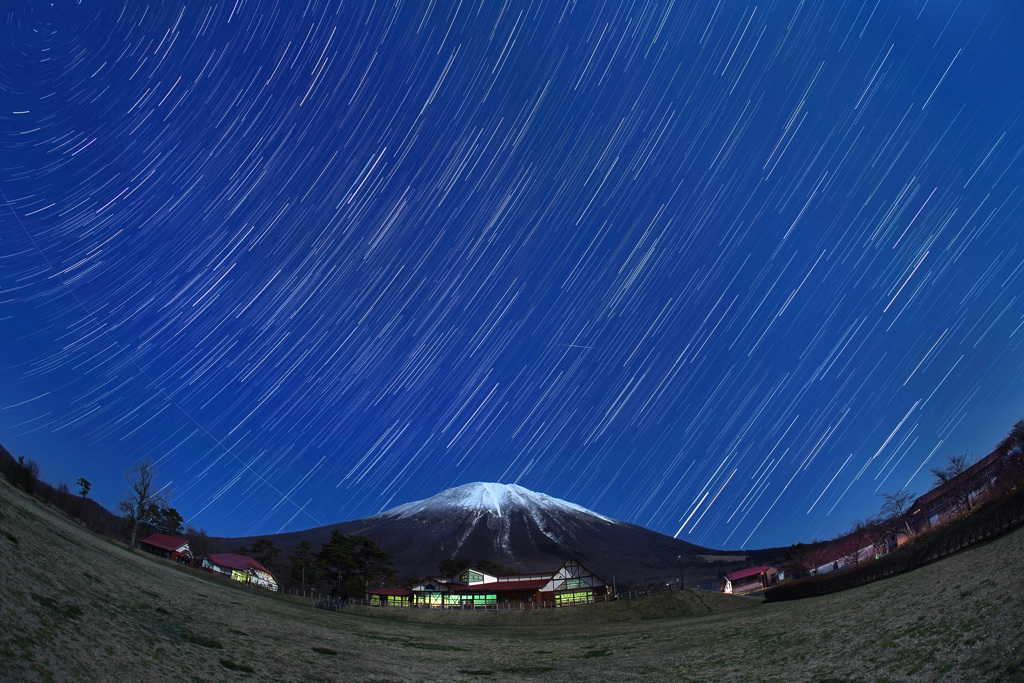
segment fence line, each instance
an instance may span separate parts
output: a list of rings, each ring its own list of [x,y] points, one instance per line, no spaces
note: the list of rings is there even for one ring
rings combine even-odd
[[[467,604],[397,604],[385,603],[375,605],[364,599],[350,598],[343,599],[329,596],[321,596],[314,600],[313,607],[330,611],[338,611],[345,607],[354,606],[389,607],[401,609],[428,609],[486,611],[501,611],[561,608],[603,602],[634,599],[666,592],[677,592],[679,588],[662,586],[658,588],[625,590],[612,595],[594,596],[592,600],[585,602],[559,604],[554,601],[526,602],[521,601],[483,605]]]
[[[469,603],[465,604],[395,604],[387,603],[375,605],[364,599],[348,599],[326,598],[313,602],[315,608],[333,611],[338,611],[344,607],[353,606],[388,607],[400,609],[427,610],[431,609],[438,610],[495,611],[519,611],[537,609],[546,609],[558,607],[567,607],[615,600],[617,598],[606,596],[595,596],[592,601],[586,602],[572,603],[560,605],[553,601],[527,602],[520,601],[479,605]]]

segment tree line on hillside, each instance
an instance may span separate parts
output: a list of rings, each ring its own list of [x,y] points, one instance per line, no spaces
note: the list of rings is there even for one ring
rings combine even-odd
[[[70,486],[61,481],[56,488],[40,478],[40,468],[37,463],[22,456],[15,458],[0,444],[0,471],[10,484],[45,504],[62,511],[69,517],[76,519],[92,531],[111,537],[118,538],[123,535],[125,527],[123,519],[107,510],[97,502],[89,498],[92,484],[82,476],[76,481],[77,494],[73,493]]]
[[[820,567],[830,564],[846,567],[858,567],[865,562],[888,553],[901,540],[906,541],[918,535],[920,529],[914,524],[916,511],[912,507],[918,495],[904,487],[896,491],[879,494],[882,501],[878,512],[874,517],[853,521],[850,530],[829,541],[819,541],[807,544],[798,543],[790,547],[786,554],[790,574],[798,577],[815,574]],[[1003,462],[996,479],[986,490],[981,498],[976,497],[974,487],[962,476],[974,463],[968,452],[948,456],[942,465],[929,468],[934,487],[945,486],[948,498],[953,501],[953,518],[971,514],[979,505],[1004,498],[1024,486],[1024,418],[1014,424],[1007,436],[996,447],[996,452],[1002,454]],[[865,557],[860,550],[871,546],[874,550],[872,557]]]
[[[326,592],[343,599],[363,597],[369,588],[400,584],[408,588],[424,577],[399,579],[392,565],[390,556],[370,539],[359,535],[345,535],[334,529],[330,539],[316,549],[309,540],[301,540],[286,556],[270,539],[259,538],[249,546],[236,547],[233,552],[252,557],[275,574],[283,589],[304,593],[314,590]],[[457,576],[467,569],[473,568],[495,576],[507,576],[517,574],[515,570],[486,559],[474,561],[467,558],[447,558],[440,561],[437,576],[446,577]]]
[[[205,530],[186,525],[182,516],[170,503],[170,492],[159,484],[157,469],[151,461],[146,460],[136,464],[125,473],[126,490],[116,505],[120,515],[114,515],[88,497],[93,484],[83,477],[77,479],[78,495],[72,494],[70,487],[62,482],[55,488],[40,478],[40,465],[23,457],[16,458],[0,445],[0,470],[9,483],[82,523],[89,529],[125,543],[130,548],[137,548],[138,541],[156,532],[187,539],[195,559],[217,550]],[[273,572],[283,586],[304,590],[319,589],[341,597],[362,597],[370,584],[396,580],[389,556],[372,541],[360,536],[347,536],[335,531],[316,553],[308,541],[304,541],[293,551],[289,567],[281,568],[278,556],[280,552],[270,540],[259,539],[251,549],[239,548],[235,552],[251,556]]]
[[[186,538],[196,555],[208,553],[212,546],[205,531],[184,524],[183,516],[171,505],[169,492],[156,486],[157,474],[154,465],[148,460],[134,465],[125,475],[127,490],[116,506],[121,515],[116,515],[89,497],[93,484],[83,476],[75,481],[76,493],[63,481],[55,487],[40,478],[40,468],[37,463],[23,456],[15,457],[0,444],[0,471],[9,483],[43,503],[59,510],[92,531],[135,547],[138,540],[156,532]]]
[[[292,550],[287,558],[281,558],[282,551],[269,539],[260,538],[249,547],[242,546],[231,551],[244,555],[248,555],[275,574],[282,588],[302,592],[317,590],[342,598],[362,598],[369,588],[396,581],[396,577],[389,555],[370,539],[359,535],[345,535],[334,529],[330,538],[316,551],[310,541],[304,539]]]

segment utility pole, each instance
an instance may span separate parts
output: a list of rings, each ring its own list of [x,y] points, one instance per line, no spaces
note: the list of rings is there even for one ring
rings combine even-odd
[[[684,590],[685,587],[683,573],[682,556],[678,554],[677,559],[679,568],[680,576],[680,590]]]

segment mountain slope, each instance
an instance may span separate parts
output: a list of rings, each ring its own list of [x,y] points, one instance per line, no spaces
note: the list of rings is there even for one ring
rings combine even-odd
[[[449,558],[491,561],[523,572],[552,570],[572,556],[611,583],[614,579],[619,585],[656,584],[678,581],[682,569],[688,585],[712,586],[721,572],[744,566],[745,562],[707,563],[697,556],[718,553],[629,523],[614,520],[575,504],[515,485],[472,483],[449,489],[430,498],[401,505],[367,518],[292,533],[264,536],[286,552],[303,540],[310,540],[315,547],[329,539],[332,531],[369,537],[390,554],[400,576],[414,578],[436,573],[439,561]],[[249,545],[260,536],[221,540],[230,546]]]

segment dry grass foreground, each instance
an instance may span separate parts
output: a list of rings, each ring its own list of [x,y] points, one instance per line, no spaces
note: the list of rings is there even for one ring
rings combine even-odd
[[[394,609],[327,612],[312,609],[307,602],[246,590],[117,546],[95,536],[0,483],[0,680],[252,680],[410,681],[855,680],[990,681],[1024,680],[1024,531],[904,575],[845,592],[802,601],[768,604],[752,599],[689,591],[603,605],[519,613],[443,613]]]

